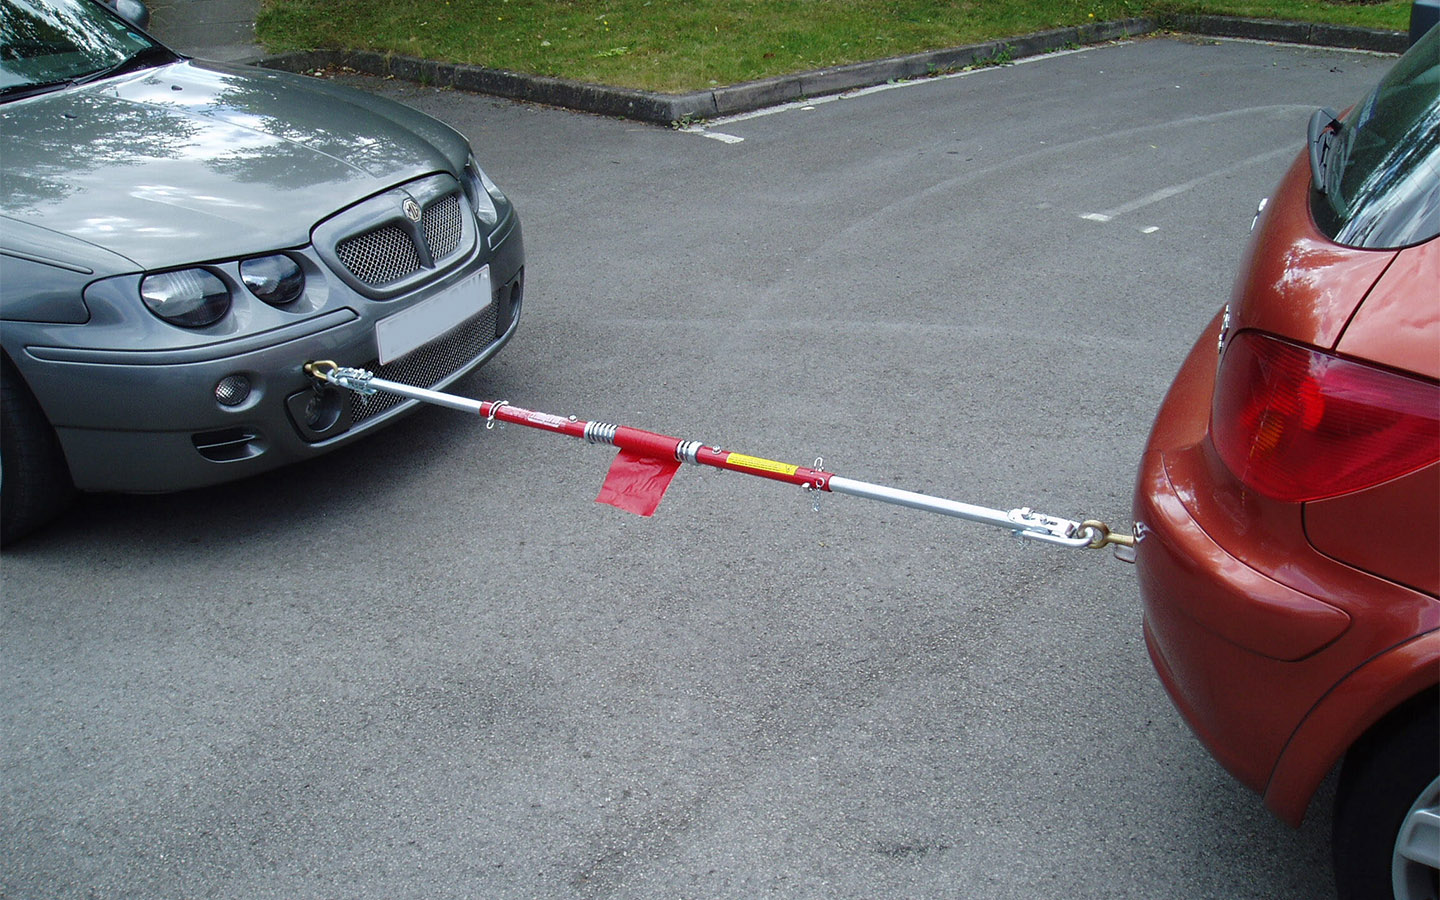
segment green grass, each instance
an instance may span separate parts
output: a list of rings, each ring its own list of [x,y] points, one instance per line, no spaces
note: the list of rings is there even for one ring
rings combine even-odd
[[[1121,0],[702,0],[263,0],[257,27],[259,38],[271,51],[323,48],[363,49],[646,90],[678,92],[860,61],[973,43],[1066,26],[1167,12],[1198,12],[1404,30],[1408,24],[1409,0],[1391,0],[1370,4],[1316,0],[1202,0],[1198,2]]]

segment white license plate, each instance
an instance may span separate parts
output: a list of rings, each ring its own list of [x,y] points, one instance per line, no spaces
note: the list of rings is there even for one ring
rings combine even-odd
[[[416,305],[376,322],[376,333],[380,364],[384,365],[399,358],[449,331],[484,310],[491,302],[490,272],[487,265],[477,274]]]

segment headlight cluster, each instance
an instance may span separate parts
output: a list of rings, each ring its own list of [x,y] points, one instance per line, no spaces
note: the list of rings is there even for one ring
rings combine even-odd
[[[291,257],[282,254],[243,260],[239,267],[243,284],[250,292],[263,301],[274,306],[285,306],[299,298],[305,287],[304,275],[298,264]]]
[[[472,155],[467,162],[464,172],[465,188],[478,219],[491,227],[499,222],[499,215],[496,203],[497,198],[503,201],[504,197],[500,190],[489,178]]]
[[[188,328],[200,328],[219,322],[232,308],[233,299],[230,286],[212,270],[199,267],[147,275],[141,282],[140,293],[145,304],[155,315],[172,324]],[[257,298],[273,306],[283,307],[294,302],[304,293],[305,281],[302,269],[294,259],[283,253],[241,260],[239,264],[240,280],[247,290]]]
[[[141,283],[141,296],[148,308],[162,319],[183,327],[202,327],[212,324],[222,318],[230,308],[231,300],[228,288],[218,276],[206,269],[188,269],[147,276]]]

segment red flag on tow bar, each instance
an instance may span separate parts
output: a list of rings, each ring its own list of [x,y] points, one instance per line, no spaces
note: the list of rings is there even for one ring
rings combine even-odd
[[[628,449],[621,449],[616,455],[596,500],[638,515],[648,517],[653,515],[681,462],[674,458],[658,458]]]

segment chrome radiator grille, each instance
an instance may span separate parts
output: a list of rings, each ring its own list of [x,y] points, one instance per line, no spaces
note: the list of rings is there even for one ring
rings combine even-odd
[[[432,204],[425,210],[421,222],[422,228],[433,257],[437,262],[452,254],[459,246],[462,234],[461,207],[457,194],[452,194]]]
[[[422,269],[422,248],[417,247],[409,232],[397,225],[388,224],[340,241],[335,248],[336,255],[349,272],[362,283],[375,287],[392,284]],[[437,200],[423,210],[420,222],[420,239],[425,242],[432,265],[438,266],[459,249],[463,233],[462,217],[463,211],[457,191]]]
[[[397,225],[387,225],[341,242],[336,247],[336,254],[349,271],[363,283],[376,286],[391,283],[419,270],[421,266],[418,252],[409,235]]]
[[[415,387],[431,388],[478,357],[496,338],[496,304],[491,303],[481,312],[449,333],[397,360],[383,366],[374,360],[363,366],[379,377]],[[357,393],[351,394],[350,407],[353,423],[357,424],[385,412],[403,402],[403,398],[381,392],[367,398]]]

